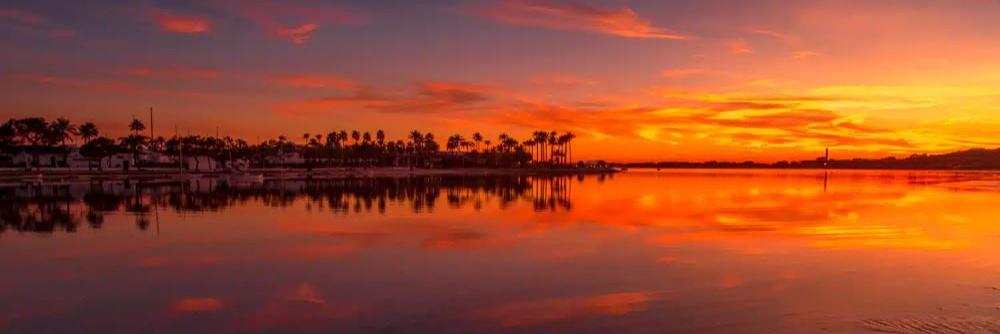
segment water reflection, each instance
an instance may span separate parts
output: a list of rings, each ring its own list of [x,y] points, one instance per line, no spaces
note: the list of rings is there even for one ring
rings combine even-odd
[[[5,234],[0,235],[0,266],[14,275],[0,275],[0,332],[66,332],[111,329],[116,332],[499,333],[709,333],[722,332],[861,333],[867,331],[905,332],[912,328],[994,329],[1000,272],[1000,230],[995,223],[995,205],[1000,199],[1000,180],[992,173],[796,171],[637,171],[602,179],[595,177],[436,176],[419,178],[324,180],[234,184],[207,179],[186,182],[98,183],[8,187],[1,189]]]
[[[487,203],[496,202],[501,210],[519,202],[529,202],[536,211],[572,210],[571,196],[572,182],[583,182],[585,176],[465,176],[441,175],[399,178],[359,178],[324,180],[275,181],[263,183],[230,183],[223,179],[197,179],[186,181],[165,181],[145,182],[113,181],[86,183],[40,184],[0,187],[0,231],[51,233],[56,231],[75,232],[84,221],[92,229],[101,229],[106,214],[121,212],[134,215],[136,226],[143,230],[149,228],[161,208],[181,212],[221,211],[230,207],[258,203],[263,206],[281,208],[304,202],[307,209],[327,210],[338,214],[385,212],[389,205],[407,206],[414,212],[432,212],[442,201],[452,208],[474,207],[478,211]],[[598,176],[602,182],[605,176]]]

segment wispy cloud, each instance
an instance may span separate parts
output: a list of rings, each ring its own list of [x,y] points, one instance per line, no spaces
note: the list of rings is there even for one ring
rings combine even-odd
[[[166,10],[160,9],[155,9],[150,13],[153,19],[161,31],[167,32],[189,34],[193,34],[206,33],[212,29],[212,22],[207,18],[189,15],[181,14]]]
[[[661,71],[661,76],[668,78],[684,78],[701,75],[707,72],[703,69],[699,68],[669,68]]]
[[[647,19],[640,17],[635,11],[627,7],[615,8],[603,8],[578,1],[568,2],[563,2],[540,0],[507,0],[490,7],[468,10],[472,14],[490,19],[508,25],[537,27],[560,30],[593,32],[622,37],[634,38],[678,40],[687,40],[693,38],[655,25]]]
[[[600,82],[592,79],[582,78],[574,75],[566,74],[545,74],[541,75],[537,75],[531,78],[531,83],[535,85],[547,86],[570,87],[593,85],[597,84]]]
[[[799,60],[820,56],[823,54],[817,51],[805,50],[800,50],[798,51],[793,52],[792,57],[794,59]]]
[[[219,78],[222,74],[222,72],[214,69],[194,67],[177,66],[134,66],[121,69],[119,73],[130,76],[160,79],[175,80],[207,80]]]
[[[27,28],[41,30],[45,32],[48,37],[61,38],[75,37],[77,34],[74,30],[66,29],[46,18],[30,12],[16,9],[0,9],[0,20],[10,21]]]
[[[727,43],[727,47],[730,53],[739,55],[742,54],[746,54],[753,53],[753,50],[747,41],[743,39],[735,39],[737,40],[732,40]]]
[[[324,89],[329,88],[341,90],[356,90],[360,88],[360,84],[352,79],[335,75],[292,74],[283,74],[281,75],[271,75],[266,77],[267,81],[277,84],[290,87]]]
[[[272,110],[277,114],[296,115],[336,112],[363,109],[381,112],[421,112],[434,113],[458,110],[462,108],[474,106],[491,99],[490,89],[485,86],[453,82],[426,81],[419,84],[411,93],[401,93],[384,92],[371,88],[357,87],[351,95],[330,97],[301,101],[282,103],[274,106]]]
[[[279,29],[275,32],[277,36],[287,39],[294,44],[304,44],[319,27],[318,24],[310,22],[296,27]]]
[[[142,96],[177,96],[201,98],[209,98],[214,96],[203,91],[157,87],[129,81],[121,80],[94,78],[71,77],[54,75],[47,75],[27,74],[25,75],[16,75],[12,77],[17,80],[56,87],[66,88],[85,91],[109,93]]]
[[[341,7],[319,4],[302,5],[297,3],[266,0],[253,0],[241,1],[221,0],[225,7],[234,10],[238,15],[250,20],[276,37],[297,45],[304,44],[312,38],[313,34],[325,27],[329,27],[355,24],[365,21],[365,17],[355,12]]]
[[[747,31],[751,33],[768,37],[778,40],[786,44],[790,45],[794,45],[798,43],[798,38],[788,34],[771,30],[763,29],[748,29]]]

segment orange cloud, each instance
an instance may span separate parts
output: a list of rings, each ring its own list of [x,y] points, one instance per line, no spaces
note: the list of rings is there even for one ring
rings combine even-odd
[[[178,300],[172,305],[172,310],[177,313],[195,313],[216,311],[220,309],[225,305],[221,299],[214,297],[189,297]]]
[[[655,26],[648,20],[641,17],[631,8],[625,7],[614,9],[601,8],[581,2],[561,2],[538,0],[507,0],[494,7],[472,11],[472,14],[491,19],[504,24],[519,26],[529,26],[560,30],[593,32],[622,37],[635,38],[679,40],[687,40],[693,37],[677,33]]]
[[[761,35],[773,38],[778,40],[786,44],[793,45],[799,43],[797,38],[787,34],[769,30],[763,29],[748,29],[749,32],[754,34]]]
[[[604,316],[619,316],[642,310],[646,304],[655,299],[655,294],[643,292],[627,292],[569,298],[520,301],[503,304],[472,312],[470,317],[480,320],[499,324],[508,327],[525,326],[587,317]]]
[[[742,39],[738,39],[727,42],[727,47],[731,54],[748,54],[754,52],[748,43],[748,42]]]
[[[212,27],[212,23],[206,18],[180,14],[158,9],[153,11],[152,16],[161,30],[167,32],[191,34],[195,34],[208,32]]]
[[[704,69],[698,68],[672,68],[661,71],[661,76],[668,78],[683,78],[695,76],[700,75],[706,72]]]
[[[816,51],[804,50],[799,50],[801,51],[796,51],[794,52],[792,57],[795,59],[799,60],[823,55],[822,54],[822,53]]]
[[[484,86],[452,82],[435,82],[429,81],[418,84],[415,92],[408,94],[396,94],[386,93],[370,89],[358,89],[352,95],[346,96],[330,97],[305,101],[284,103],[275,105],[272,110],[279,114],[307,114],[321,112],[333,112],[356,108],[367,109],[383,112],[408,112],[412,111],[435,112],[454,110],[458,108],[474,106],[486,101],[490,98],[490,89]]]

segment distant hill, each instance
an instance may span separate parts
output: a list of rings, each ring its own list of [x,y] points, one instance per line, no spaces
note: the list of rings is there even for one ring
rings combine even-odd
[[[824,158],[818,158],[814,160],[792,161],[781,161],[773,163],[763,163],[750,161],[738,162],[722,162],[718,161],[696,162],[672,162],[668,161],[635,163],[625,164],[631,168],[781,168],[804,169],[822,168],[826,167],[836,169],[917,169],[940,170],[1000,170],[1000,149],[972,149],[968,150],[936,155],[916,154],[906,158],[900,158],[890,157],[878,159],[856,159],[844,160],[832,159],[824,165]]]

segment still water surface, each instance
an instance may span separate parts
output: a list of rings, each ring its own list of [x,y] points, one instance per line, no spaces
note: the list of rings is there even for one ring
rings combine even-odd
[[[996,174],[935,172],[639,170],[605,177],[441,177],[235,184],[206,179],[182,183],[103,183],[0,187],[0,332],[21,333],[135,332],[474,333],[860,333],[1000,333],[1000,179]]]

